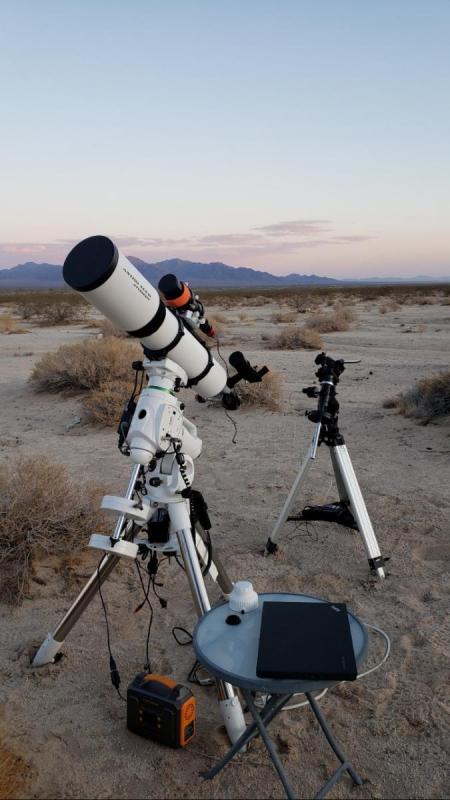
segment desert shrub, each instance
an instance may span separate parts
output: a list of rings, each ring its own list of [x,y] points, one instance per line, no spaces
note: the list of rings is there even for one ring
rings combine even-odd
[[[279,311],[270,316],[270,322],[275,324],[282,323],[291,323],[295,322],[297,318],[297,314],[294,312],[283,312]]]
[[[225,325],[229,323],[229,318],[224,314],[220,312],[214,312],[213,317],[215,323],[225,324]],[[210,319],[210,317],[208,314],[208,319]]]
[[[304,349],[321,350],[323,347],[323,341],[318,331],[312,330],[306,326],[300,327],[293,325],[289,325],[284,329],[271,341],[273,348],[278,349],[286,349],[291,350]]]
[[[66,302],[62,302],[57,304],[43,304],[36,315],[40,324],[58,325],[58,324],[78,322],[85,318],[88,308],[80,305],[76,305]]]
[[[310,294],[306,294],[304,291],[300,293],[293,293],[291,296],[286,298],[287,305],[295,309],[296,313],[307,313],[313,310],[321,301],[317,296]]]
[[[0,315],[0,333],[13,334],[20,334],[28,332],[25,328],[19,326],[17,319],[10,314],[7,313]]]
[[[393,299],[389,299],[381,304],[379,308],[379,313],[383,315],[389,312],[393,312],[397,311],[401,309],[401,305]]]
[[[308,319],[307,324],[309,328],[324,333],[328,333],[349,330],[356,317],[354,311],[350,308],[336,303],[328,313],[318,314]]]
[[[387,399],[382,405],[386,408],[396,408],[398,412],[408,417],[414,417],[426,421],[450,415],[450,370],[438,374],[430,378],[421,379],[408,391],[395,398]]]
[[[63,345],[53,352],[46,354],[35,366],[31,375],[30,380],[38,391],[58,392],[63,391],[83,391],[97,389],[104,384],[114,381],[128,381],[131,373],[130,365],[132,361],[142,356],[142,350],[137,343],[112,337],[102,339],[86,340],[73,344]]]
[[[43,456],[21,458],[0,468],[0,599],[10,603],[19,603],[29,588],[34,569],[35,561],[38,557],[46,554],[69,558],[79,549],[80,542],[95,530],[103,529],[106,520],[98,511],[102,489],[89,483],[77,483],[69,475],[66,467]]]
[[[248,383],[245,381],[241,381],[238,386],[238,393],[243,407],[260,407],[268,410],[275,411],[279,410],[281,406],[281,374],[277,371],[271,371],[265,375],[260,383]]]
[[[93,390],[86,395],[83,400],[83,405],[87,412],[87,420],[92,423],[104,427],[117,427],[119,423],[126,402],[130,396],[134,381],[131,377],[128,381],[111,381],[103,383],[98,388]]]
[[[61,290],[61,291],[49,290],[51,291],[24,291],[13,293],[9,296],[9,303],[14,304],[20,317],[27,320],[36,319],[39,323],[58,324],[79,321],[84,319],[90,307],[86,300],[80,295],[73,292]]]
[[[25,792],[27,781],[31,776],[31,768],[17,750],[10,745],[0,730],[0,797],[4,800],[17,800],[25,796]]]

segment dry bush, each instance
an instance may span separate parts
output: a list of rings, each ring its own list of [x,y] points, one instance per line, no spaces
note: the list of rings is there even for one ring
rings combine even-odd
[[[134,380],[131,375],[129,381],[114,381],[103,383],[99,388],[95,389],[87,394],[83,401],[83,405],[87,412],[88,421],[103,427],[117,427],[119,423],[125,404],[129,397],[133,386]]]
[[[245,381],[241,381],[238,386],[238,393],[243,407],[260,407],[268,410],[275,411],[279,410],[281,406],[281,377],[279,372],[275,371],[271,371],[265,375],[260,383],[249,383]]]
[[[218,323],[227,325],[230,321],[228,317],[224,314],[220,312],[214,312],[213,317],[214,320],[216,324]],[[210,319],[209,315],[207,319]]]
[[[323,300],[312,294],[306,294],[304,291],[300,293],[293,293],[291,296],[286,298],[287,305],[294,308],[297,313],[306,313],[311,311],[317,307]],[[332,302],[334,302],[333,298]]]
[[[270,318],[270,322],[275,324],[282,323],[291,323],[295,322],[297,318],[297,314],[294,312],[284,312],[280,311],[273,314]]]
[[[31,777],[31,769],[24,759],[17,751],[10,746],[0,732],[0,797],[3,800],[16,800],[25,797],[25,793],[26,785]]]
[[[8,302],[14,305],[22,319],[29,320],[33,319],[42,324],[60,324],[80,321],[84,319],[90,307],[86,300],[80,295],[74,292],[61,290],[51,290],[47,291],[20,291],[9,294]]]
[[[18,326],[17,319],[10,314],[7,313],[0,316],[0,333],[11,334],[21,334],[29,332],[24,328]]]
[[[36,390],[53,392],[94,390],[106,383],[128,381],[131,373],[130,365],[133,360],[142,357],[142,350],[137,343],[112,337],[102,339],[86,340],[73,344],[63,345],[53,352],[46,354],[35,366],[31,375],[30,379]]]
[[[383,315],[389,312],[393,312],[397,311],[401,309],[401,305],[393,299],[390,299],[382,303],[382,304],[379,308],[379,313]]]
[[[354,312],[351,308],[338,304],[336,304],[328,313],[318,314],[308,319],[307,324],[309,328],[324,333],[328,333],[349,330],[356,317]]]
[[[264,305],[271,304],[272,300],[270,296],[259,295],[253,296],[249,295],[251,296],[239,298],[241,304],[246,305],[250,307],[259,307]]]
[[[398,412],[408,417],[414,417],[425,422],[450,414],[450,370],[432,377],[420,380],[407,392],[396,397],[386,400],[383,405],[386,408],[396,408]]]
[[[41,325],[49,325],[68,324],[81,321],[85,319],[88,308],[83,306],[75,306],[66,302],[62,302],[57,304],[46,304],[41,306],[37,315],[38,321]]]
[[[0,599],[9,603],[19,603],[27,592],[32,578],[36,559],[44,555],[68,558],[79,551],[80,545],[95,530],[106,530],[103,515],[98,511],[102,489],[89,483],[77,483],[70,477],[66,467],[43,456],[22,457],[0,470]]]
[[[312,330],[306,326],[300,327],[293,325],[289,325],[276,336],[271,342],[271,346],[275,349],[283,349],[291,350],[304,349],[321,350],[324,346],[323,341],[318,331]]]

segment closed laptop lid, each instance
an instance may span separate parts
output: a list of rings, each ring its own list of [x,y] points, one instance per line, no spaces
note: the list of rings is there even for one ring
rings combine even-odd
[[[356,680],[357,671],[346,605],[342,603],[312,602],[274,602],[268,601],[263,604],[256,674],[261,678],[320,680]]]

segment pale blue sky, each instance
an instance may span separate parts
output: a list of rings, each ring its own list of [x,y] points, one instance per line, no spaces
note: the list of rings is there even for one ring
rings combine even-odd
[[[449,218],[450,204],[450,0],[188,0],[0,0],[0,203],[0,267],[30,260],[61,262],[72,242],[97,232],[113,236],[126,252],[150,260],[180,257],[258,267],[280,273],[299,271],[337,276],[450,274]]]

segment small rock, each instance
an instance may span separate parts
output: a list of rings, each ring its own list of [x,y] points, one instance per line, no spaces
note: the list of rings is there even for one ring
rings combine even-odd
[[[66,426],[66,430],[69,430],[78,425],[81,423],[81,417],[77,415],[76,415],[71,422],[69,422]]]

